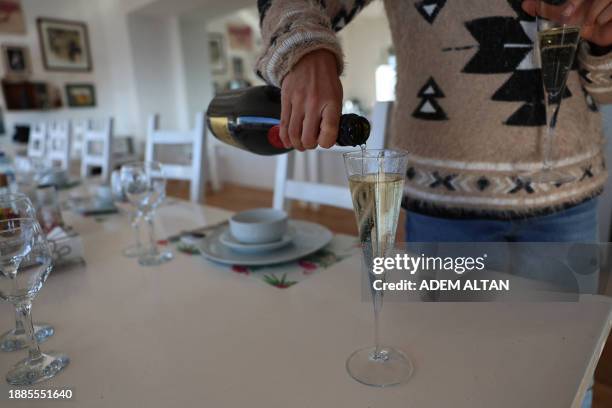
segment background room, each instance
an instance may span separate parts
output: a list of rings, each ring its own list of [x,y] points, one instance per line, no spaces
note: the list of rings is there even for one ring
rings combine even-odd
[[[0,100],[0,150],[15,156],[15,167],[31,158],[46,159],[52,148],[45,149],[31,142],[39,137],[43,145],[52,130],[70,129],[70,150],[57,156],[66,174],[66,188],[92,177],[109,187],[112,172],[127,163],[147,158],[147,140],[153,134],[165,130],[202,137],[206,150],[185,144],[168,144],[150,149],[160,162],[183,167],[199,163],[192,173],[167,182],[169,200],[190,200],[194,203],[234,212],[260,207],[284,207],[293,219],[315,222],[338,234],[354,237],[358,233],[351,202],[338,205],[337,188],[344,189],[348,198],[348,183],[343,161],[338,151],[312,151],[302,154],[293,154],[286,164],[298,184],[291,188],[280,175],[283,163],[275,156],[259,156],[220,142],[205,128],[204,113],[213,97],[219,92],[264,84],[254,73],[254,67],[262,48],[259,14],[253,0],[0,0],[0,30],[2,93]],[[388,22],[382,2],[376,0],[339,34],[347,64],[342,80],[344,92],[343,113],[354,113],[367,117],[373,125],[372,146],[388,147],[387,135],[393,106],[396,75],[395,57]],[[612,236],[612,176],[600,200],[599,229],[601,242],[609,242]],[[602,394],[612,400],[612,346],[607,346],[597,379]],[[612,137],[612,105],[600,107],[608,140]],[[320,202],[308,202],[307,197],[293,197],[291,192],[302,188],[311,196],[323,197]],[[104,213],[107,209],[103,204],[101,208],[79,207],[79,211]],[[286,281],[274,278],[266,282],[273,286],[288,287]],[[0,158],[0,175],[9,164],[4,152]],[[607,162],[612,164],[612,143],[606,143]],[[397,230],[398,240],[403,241],[404,227]],[[202,189],[198,189],[197,180],[206,180]],[[238,274],[250,272],[238,268]]]

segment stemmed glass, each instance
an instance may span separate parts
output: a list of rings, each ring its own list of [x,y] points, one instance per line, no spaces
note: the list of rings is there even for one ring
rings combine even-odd
[[[156,242],[154,228],[154,213],[156,208],[163,202],[165,195],[166,180],[163,176],[161,164],[154,162],[139,162],[122,166],[120,172],[120,177],[121,183],[128,199],[137,209],[143,216],[148,225],[149,235],[149,247],[138,259],[140,265],[149,266],[160,265],[172,259],[173,255],[171,251],[163,250],[159,249]]]
[[[52,267],[52,255],[44,234],[38,222],[31,218],[13,218],[0,221],[0,299],[14,304],[17,309],[19,318],[27,334],[28,357],[14,365],[6,375],[7,382],[13,385],[30,385],[53,377],[70,363],[66,355],[54,352],[42,353],[35,337],[31,314],[32,301],[42,287]]]
[[[580,36],[581,26],[554,22],[537,16],[537,26],[538,32],[537,47],[542,74],[546,111],[546,127],[543,142],[543,159],[542,168],[535,172],[527,173],[527,177],[531,182],[542,183],[562,184],[575,180],[574,176],[565,172],[553,169],[552,152],[555,133],[560,107],[566,91],[566,83],[568,75],[573,65],[575,55]]]
[[[388,256],[393,249],[408,161],[407,153],[393,150],[363,150],[344,154],[344,160],[349,182],[363,253],[364,262],[369,274],[374,313],[374,346],[368,347],[355,351],[348,359],[346,363],[347,370],[352,377],[363,384],[382,387],[402,383],[409,378],[413,370],[412,364],[403,352],[395,348],[381,345],[379,339],[379,317],[383,302],[383,292],[374,290],[372,284],[374,279],[385,279],[384,274],[375,276],[372,272],[372,262],[374,258]]]
[[[36,210],[30,200],[25,194],[17,193],[5,194],[0,195],[0,219],[15,218],[35,218],[36,214]],[[28,341],[27,335],[18,311],[16,309],[16,323],[14,328],[4,333],[0,337],[0,349],[3,351],[15,351],[27,347]],[[37,323],[33,325],[36,338],[39,343],[43,342],[54,334],[54,329],[51,325],[44,323]]]
[[[134,205],[129,201],[121,183],[121,175],[120,170],[114,170],[111,174],[111,190],[113,201],[117,207],[129,214],[130,223],[134,233],[134,242],[122,251],[123,255],[130,258],[138,258],[146,252],[141,242],[140,235],[140,222],[142,215]]]

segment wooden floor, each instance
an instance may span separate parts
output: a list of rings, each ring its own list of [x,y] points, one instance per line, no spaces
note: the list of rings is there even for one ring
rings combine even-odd
[[[225,183],[221,191],[217,192],[207,191],[206,204],[212,206],[234,211],[241,211],[261,207],[270,207],[272,203],[272,192],[270,191]],[[354,215],[352,211],[323,206],[316,210],[304,207],[294,202],[290,211],[290,217],[297,219],[301,219],[319,223],[338,233],[357,235],[357,230]],[[592,408],[612,408],[612,335],[605,348],[597,368],[593,402]],[[173,181],[168,183],[168,195],[183,198],[188,198],[189,186],[188,182]],[[397,241],[400,242],[404,240],[404,216],[402,211],[402,218],[399,223]]]

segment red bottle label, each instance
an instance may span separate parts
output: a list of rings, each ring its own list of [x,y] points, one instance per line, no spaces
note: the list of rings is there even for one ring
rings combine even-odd
[[[274,147],[280,149],[285,149],[285,148],[280,137],[280,129],[278,125],[276,125],[269,128],[267,135],[268,142]]]

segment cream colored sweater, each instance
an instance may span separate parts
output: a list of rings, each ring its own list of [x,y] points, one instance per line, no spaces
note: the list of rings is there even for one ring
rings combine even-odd
[[[529,182],[525,174],[541,168],[545,113],[540,69],[534,66],[533,41],[536,33],[535,20],[521,10],[521,0],[384,0],[397,56],[398,76],[390,145],[410,152],[410,162],[405,189],[405,207],[424,213],[456,217],[514,218],[549,213],[583,202],[600,193],[606,179],[600,116],[595,102],[612,102],[612,54],[597,58],[589,54],[589,45],[582,42],[578,54],[577,69],[569,74],[567,94],[560,111],[554,148],[554,166],[574,175],[575,181],[557,185]],[[343,66],[343,55],[335,33],[346,24],[367,4],[367,0],[259,0],[265,49],[257,64],[257,73],[270,84],[280,86],[283,78],[302,56],[315,49],[327,49],[335,53],[341,71]]]

